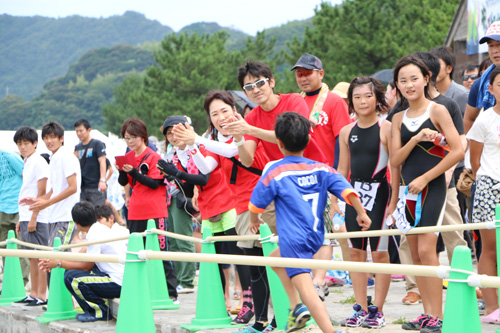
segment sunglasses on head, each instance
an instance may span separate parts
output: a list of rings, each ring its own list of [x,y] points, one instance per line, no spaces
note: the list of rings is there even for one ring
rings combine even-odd
[[[315,71],[319,71],[319,69],[299,69],[301,70],[296,70],[295,73],[296,77],[299,78],[306,77],[312,74],[314,70]]]
[[[248,91],[248,92],[253,91],[253,90],[255,87],[259,88],[263,86],[266,82],[267,81],[269,81],[269,78],[267,78],[259,80],[252,84],[247,84],[243,86],[243,90]]]
[[[479,75],[477,74],[473,74],[469,75],[464,75],[463,77],[463,81],[467,81],[469,78],[473,80],[477,79]]]

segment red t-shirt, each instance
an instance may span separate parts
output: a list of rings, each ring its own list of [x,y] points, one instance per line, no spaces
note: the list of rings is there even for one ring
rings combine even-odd
[[[234,162],[230,159],[216,154],[211,154],[221,168],[229,185],[235,202],[236,211],[238,215],[248,210],[248,205],[252,192],[260,177],[260,176],[237,165],[236,172],[236,179],[234,184],[230,183],[231,176],[233,171]],[[260,143],[256,150],[253,163],[251,167],[256,169],[263,170],[265,166],[269,161],[269,159],[265,153],[264,149]],[[226,143],[232,143],[232,138],[231,140]],[[239,160],[238,154],[235,159]]]
[[[320,148],[326,157],[329,165],[333,167],[333,165],[335,158],[335,152],[336,138],[339,134],[341,129],[352,122],[348,112],[348,106],[341,97],[329,91],[321,112],[320,113],[318,124],[314,127],[315,138]],[[305,96],[304,99],[308,107],[310,113],[319,95],[312,96]]]
[[[207,219],[235,208],[235,204],[233,199],[231,190],[228,185],[229,181],[226,180],[221,168],[218,167],[210,173],[208,184],[201,187],[197,185],[199,191],[198,202],[198,206],[203,219]],[[217,160],[216,155],[208,151],[202,146],[199,147],[200,151],[205,157],[210,156]]]
[[[162,184],[156,189],[152,189],[142,184],[137,181],[133,182],[133,178],[128,174],[128,181],[133,190],[129,203],[128,212],[128,218],[131,220],[144,220],[152,218],[164,218],[168,216],[166,190],[166,185]],[[135,160],[136,167],[140,168],[140,165],[146,165],[148,168],[147,176],[154,179],[163,179],[163,176],[157,167],[157,163],[161,156],[148,147],[141,155],[136,156],[134,151],[127,152],[127,157],[131,160]]]
[[[260,106],[255,107],[245,118],[245,121],[249,124],[256,127],[267,130],[273,130],[278,116],[283,113],[289,111],[293,111],[298,113],[309,119],[310,112],[302,96],[294,93],[295,94],[279,94],[280,100],[274,109],[265,112]],[[304,157],[323,163],[327,163],[327,160],[325,156],[321,151],[315,139],[313,131],[311,134],[311,139],[304,152]],[[267,155],[270,160],[277,160],[284,157],[279,149],[277,144],[265,141],[249,135],[245,135],[245,140],[252,140],[258,143],[261,142]]]

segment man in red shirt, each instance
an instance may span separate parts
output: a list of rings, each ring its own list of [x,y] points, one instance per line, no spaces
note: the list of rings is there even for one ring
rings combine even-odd
[[[331,92],[327,84],[323,83],[324,72],[321,60],[313,55],[307,53],[302,55],[292,69],[295,73],[297,84],[307,105],[309,112],[308,118],[314,126],[315,137],[320,148],[328,160],[328,164],[336,169],[338,165],[338,153],[339,149],[337,138],[342,128],[352,122],[349,116],[347,104],[337,95]]]
[[[244,135],[244,139],[238,142],[234,142],[238,147],[238,152],[242,164],[248,167],[252,165],[256,148],[259,142],[261,142],[270,160],[275,160],[284,158],[278,147],[274,130],[275,121],[280,114],[289,111],[294,111],[308,118],[310,113],[304,99],[298,94],[275,94],[274,91],[275,82],[271,70],[266,64],[259,62],[247,62],[238,69],[238,80],[246,95],[250,100],[258,105],[248,114],[244,120],[240,117],[238,121],[226,125],[230,135]],[[323,163],[327,163],[327,159],[317,144],[313,134],[311,140],[306,149],[304,155],[306,157]]]
[[[309,114],[308,118],[314,127],[315,137],[320,148],[325,155],[330,166],[337,168],[339,152],[338,137],[340,130],[351,122],[347,105],[343,99],[336,94],[331,92],[327,84],[322,82],[324,75],[324,71],[321,60],[313,55],[305,53],[298,60],[291,70],[295,71],[296,81],[308,108]],[[312,272],[314,277],[313,283],[322,301],[330,293],[325,282],[326,270],[320,270],[318,269]],[[327,260],[332,259],[333,251],[329,240],[325,240],[324,244],[316,254],[317,258]],[[348,244],[346,240],[340,240],[344,260],[348,260]],[[338,206],[335,202],[332,205],[332,212],[339,211]]]

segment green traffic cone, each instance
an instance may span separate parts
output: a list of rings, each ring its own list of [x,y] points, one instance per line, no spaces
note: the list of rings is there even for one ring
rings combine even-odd
[[[148,274],[150,294],[153,310],[166,309],[179,309],[179,305],[174,303],[169,297],[165,273],[163,266],[163,262],[160,260],[147,260],[146,265]],[[152,233],[148,233],[146,237],[146,250],[160,251],[159,242],[159,235]],[[150,230],[157,227],[153,219],[148,219],[147,230]]]
[[[20,262],[19,257],[6,257],[5,260],[4,275],[3,280],[2,293],[0,297],[0,306],[11,305],[11,303],[24,299],[26,295],[24,285]],[[17,250],[17,246],[16,243],[8,243],[6,248],[12,250]],[[15,233],[12,229],[8,233],[8,239],[15,239]]]
[[[471,333],[479,333],[482,331],[477,303],[477,298],[475,288],[470,286],[466,283],[462,282],[455,282],[449,281],[446,300],[442,332],[445,333],[466,332]],[[473,267],[471,257],[471,252],[469,248],[465,246],[458,246],[454,248],[452,260],[451,268],[473,272]],[[450,274],[450,280],[454,279],[461,280],[467,280],[468,274],[452,271]]]
[[[72,297],[65,285],[64,280],[65,268],[53,268],[50,275],[49,296],[47,306],[47,310],[43,315],[36,318],[40,323],[44,323],[61,320],[74,319],[77,313],[74,309]],[[57,236],[54,240],[54,248],[61,246],[61,239]]]
[[[276,320],[277,328],[281,330],[285,331],[288,319],[290,305],[288,297],[279,277],[272,269],[270,266],[266,266],[266,270],[271,293],[271,296]],[[261,238],[265,239],[262,243],[263,252],[265,257],[268,257],[271,252],[279,246],[275,243],[268,241],[272,235],[272,233],[267,223],[265,223],[260,225],[260,232]]]
[[[196,314],[194,319],[192,319],[191,324],[181,324],[180,326],[188,330],[195,331],[202,329],[212,329],[232,327],[239,327],[244,325],[231,325],[231,318],[228,314],[226,309],[220,274],[218,264],[201,262],[199,272],[197,299]],[[202,243],[202,253],[215,254],[215,247],[213,243]],[[211,229],[207,227],[203,227],[203,240],[212,235]]]
[[[145,261],[139,260],[137,253],[144,249],[143,235],[139,233],[132,233],[129,238],[126,259],[123,282],[120,297],[120,302],[117,319],[116,332],[139,332],[143,333],[150,332],[156,332],[152,306],[151,302],[147,269]]]

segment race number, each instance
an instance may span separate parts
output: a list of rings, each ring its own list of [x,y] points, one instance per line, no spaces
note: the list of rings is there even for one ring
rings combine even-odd
[[[367,211],[371,211],[374,205],[376,196],[380,183],[362,182],[355,181],[354,188],[360,196],[360,200],[363,206]]]

